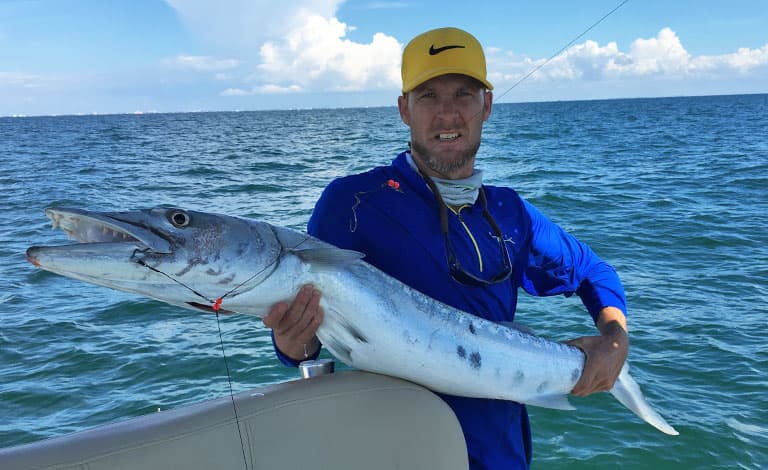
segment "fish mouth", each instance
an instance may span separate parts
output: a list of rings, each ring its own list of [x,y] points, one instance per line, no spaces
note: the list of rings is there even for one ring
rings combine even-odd
[[[172,252],[171,243],[156,231],[147,226],[140,223],[140,218],[136,217],[133,221],[130,213],[120,213],[94,212],[73,208],[52,208],[45,208],[45,214],[52,222],[52,229],[61,229],[67,234],[68,238],[76,241],[81,245],[114,244],[131,245],[140,251],[166,254]],[[27,258],[32,264],[39,266],[35,254],[40,247],[31,247],[27,252]]]

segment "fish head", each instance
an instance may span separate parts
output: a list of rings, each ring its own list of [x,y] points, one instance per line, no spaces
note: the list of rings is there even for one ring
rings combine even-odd
[[[78,243],[58,246],[35,246],[27,249],[27,259],[39,268],[82,281],[119,290],[136,293],[176,305],[211,311],[216,299],[226,294],[235,295],[239,290],[251,288],[267,278],[279,261],[283,248],[269,224],[225,215],[162,207],[142,210],[121,212],[98,212],[72,208],[47,208],[45,213],[53,221],[53,228],[60,228]]]

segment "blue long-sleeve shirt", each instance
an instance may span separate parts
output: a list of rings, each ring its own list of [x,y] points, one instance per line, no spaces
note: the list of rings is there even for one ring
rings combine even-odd
[[[488,286],[474,287],[459,283],[452,278],[446,256],[446,243],[441,229],[439,204],[421,176],[409,166],[403,152],[389,166],[376,168],[362,174],[339,178],[328,186],[317,203],[308,225],[310,234],[339,247],[364,252],[366,261],[399,280],[444,303],[492,321],[510,321],[514,320],[519,286],[534,296],[578,294],[595,321],[600,310],[608,305],[627,311],[623,288],[613,268],[601,260],[592,250],[552,222],[510,188],[484,186],[489,211],[501,230],[510,258],[513,271],[509,280]],[[456,413],[466,438],[471,469],[527,468],[530,462],[531,448],[530,426],[525,406],[513,402],[440,395]],[[489,279],[504,269],[498,238],[483,213],[483,206],[478,202],[449,213],[449,235],[453,249],[463,269],[477,277]],[[287,365],[294,363],[278,351],[278,355]]]

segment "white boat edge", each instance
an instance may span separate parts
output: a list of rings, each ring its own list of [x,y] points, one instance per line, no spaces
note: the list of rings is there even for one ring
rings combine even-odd
[[[464,469],[468,467],[466,444],[458,421],[446,403],[426,388],[400,379],[359,371],[345,371],[257,388],[234,395],[238,419],[234,415],[232,397],[228,396],[104,425],[71,434],[22,445],[0,449],[0,468],[9,470],[44,469],[107,469],[120,470],[174,468],[197,469],[247,469],[265,468],[271,469],[322,468],[345,469]]]

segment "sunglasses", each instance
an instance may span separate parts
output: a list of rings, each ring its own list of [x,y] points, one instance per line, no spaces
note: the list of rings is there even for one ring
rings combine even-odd
[[[512,274],[513,270],[508,250],[500,229],[488,210],[486,197],[483,188],[479,188],[479,199],[483,208],[483,215],[491,227],[500,246],[500,251],[503,268],[499,273],[489,279],[480,278],[466,271],[461,265],[456,255],[448,234],[448,208],[431,178],[425,175],[424,179],[434,194],[440,208],[441,229],[445,241],[447,261],[450,273],[454,280],[467,286],[480,287],[496,284],[508,280]]]

